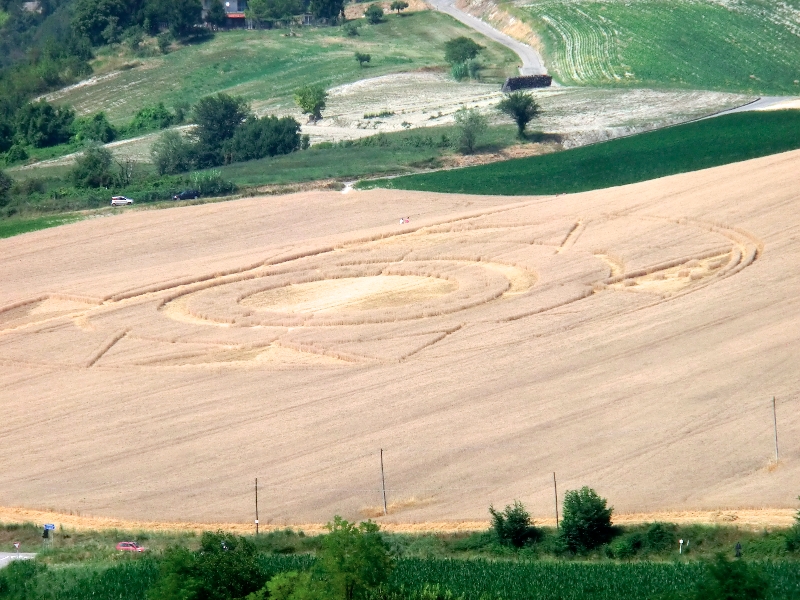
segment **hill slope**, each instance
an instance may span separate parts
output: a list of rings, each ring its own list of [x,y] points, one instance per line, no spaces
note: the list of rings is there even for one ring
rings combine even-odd
[[[253,477],[259,477],[263,521],[323,521],[335,513],[351,517],[380,500],[378,449],[383,447],[389,500],[403,502],[400,521],[485,518],[487,506],[521,499],[537,516],[551,514],[553,470],[559,475],[559,490],[593,485],[621,512],[752,506],[794,507],[800,473],[800,415],[794,363],[799,352],[800,224],[796,208],[800,155],[798,151],[624,187],[555,198],[466,197],[379,190],[346,194],[329,192],[130,213],[0,240],[0,279],[16,283],[0,289],[0,418],[8,451],[0,455],[0,505],[29,505],[138,519],[249,520]],[[772,467],[772,396],[777,395],[783,462]]]

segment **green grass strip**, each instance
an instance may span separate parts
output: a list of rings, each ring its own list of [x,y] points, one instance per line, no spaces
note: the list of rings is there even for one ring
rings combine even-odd
[[[75,222],[83,219],[83,216],[73,214],[71,215],[65,215],[27,218],[11,219],[0,222],[0,239],[15,236],[21,234]]]
[[[634,183],[680,173],[699,170],[800,148],[800,111],[777,111],[737,113],[551,154],[512,160],[474,167],[362,182],[357,186],[362,189],[377,187],[452,193],[518,195],[547,195],[561,193],[573,193]]]

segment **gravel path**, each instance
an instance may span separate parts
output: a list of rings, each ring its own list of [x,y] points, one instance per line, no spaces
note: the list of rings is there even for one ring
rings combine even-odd
[[[542,58],[535,49],[499,31],[483,21],[461,10],[455,6],[454,0],[427,0],[434,8],[449,15],[491,39],[513,50],[522,60],[522,65],[519,70],[521,75],[528,75],[547,74],[547,70],[544,66]]]

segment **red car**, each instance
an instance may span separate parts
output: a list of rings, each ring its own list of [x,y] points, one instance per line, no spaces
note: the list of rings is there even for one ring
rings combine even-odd
[[[117,551],[141,552],[145,552],[146,549],[135,542],[128,541],[119,542],[116,546]]]

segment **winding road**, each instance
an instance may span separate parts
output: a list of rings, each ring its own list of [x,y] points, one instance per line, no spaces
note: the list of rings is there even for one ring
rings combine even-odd
[[[513,51],[520,57],[522,64],[519,70],[521,75],[530,75],[547,74],[547,70],[544,66],[541,55],[533,48],[501,32],[485,22],[469,14],[455,6],[455,0],[427,0],[434,8],[449,15],[487,37],[507,47]]]

